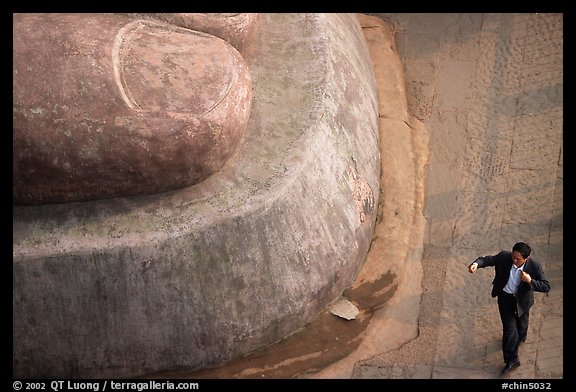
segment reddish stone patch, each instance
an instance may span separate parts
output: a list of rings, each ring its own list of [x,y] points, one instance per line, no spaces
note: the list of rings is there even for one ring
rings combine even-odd
[[[14,14],[13,21],[13,201],[18,205],[79,201],[130,195],[157,193],[198,183],[217,171],[227,162],[240,142],[247,125],[252,101],[251,80],[248,68],[238,51],[219,38],[160,22],[137,20],[115,15]]]
[[[135,14],[143,17],[154,18],[165,21],[171,24],[206,33],[222,38],[233,46],[245,56],[251,51],[252,45],[255,41],[254,39],[260,20],[260,14],[256,13],[153,13],[151,14]]]

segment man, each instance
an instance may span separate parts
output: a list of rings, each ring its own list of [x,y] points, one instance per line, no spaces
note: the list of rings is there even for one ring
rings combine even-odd
[[[544,275],[543,269],[537,261],[530,257],[531,249],[529,245],[523,242],[518,242],[512,247],[512,252],[502,251],[494,256],[479,257],[468,266],[469,272],[474,273],[479,268],[490,266],[495,267],[495,277],[493,281],[492,297],[498,297],[498,306],[503,329],[502,338],[502,347],[505,364],[501,374],[507,373],[520,366],[518,351],[519,345],[525,341],[528,331],[529,311],[534,303],[533,291],[549,292],[550,284]]]

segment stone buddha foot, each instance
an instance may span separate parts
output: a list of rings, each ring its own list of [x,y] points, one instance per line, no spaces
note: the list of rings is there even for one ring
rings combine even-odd
[[[247,126],[252,100],[252,83],[248,67],[239,52],[231,45],[218,37],[159,21],[112,14],[13,14],[13,201],[16,206],[79,201],[162,192],[197,184],[219,170],[234,153]]]
[[[308,326],[356,280],[372,242],[380,195],[391,192],[381,189],[381,148],[378,90],[369,51],[357,15],[335,13],[268,13],[260,15],[251,55],[232,38],[251,35],[240,15],[206,15],[202,25],[192,23],[197,14],[125,15],[14,15],[14,181],[15,205],[13,209],[12,369],[14,378],[152,378],[160,372],[185,371],[217,366],[261,349]],[[388,134],[405,123],[393,116]],[[323,350],[301,358],[325,359]],[[240,377],[261,377],[247,369]],[[378,259],[378,267],[386,271],[388,266]]]

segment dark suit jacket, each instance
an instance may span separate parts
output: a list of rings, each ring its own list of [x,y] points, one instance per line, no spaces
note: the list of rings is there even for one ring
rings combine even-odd
[[[550,283],[546,280],[543,269],[537,261],[529,257],[526,261],[523,271],[527,273],[531,276],[532,280],[530,284],[523,281],[520,282],[516,296],[519,315],[529,310],[534,303],[533,291],[544,292],[550,291]],[[495,277],[492,283],[493,284],[491,296],[495,297],[500,294],[507,283],[513,262],[512,257],[512,252],[508,251],[502,251],[494,256],[485,256],[477,258],[474,262],[478,263],[479,268],[491,266],[495,267]]]

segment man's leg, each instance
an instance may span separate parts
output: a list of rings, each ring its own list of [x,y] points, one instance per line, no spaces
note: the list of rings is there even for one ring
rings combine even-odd
[[[517,317],[517,329],[519,342],[524,342],[526,339],[528,330],[529,322],[529,311],[522,313],[522,316]]]
[[[498,296],[498,306],[503,329],[502,340],[502,348],[505,364],[518,362],[518,345],[519,341],[518,336],[516,309],[516,298],[512,296],[502,294]]]

